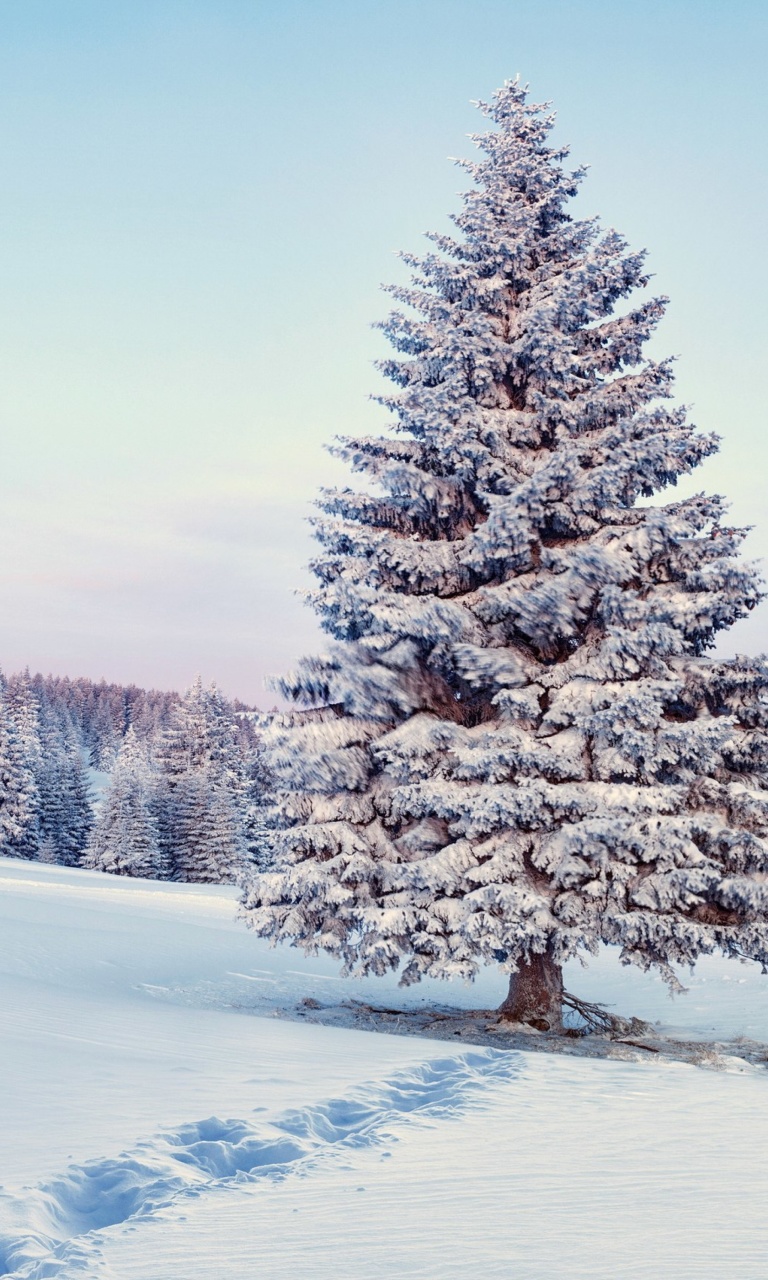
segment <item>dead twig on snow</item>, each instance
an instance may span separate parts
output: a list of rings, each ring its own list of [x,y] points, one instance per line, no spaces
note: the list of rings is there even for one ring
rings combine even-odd
[[[563,997],[563,1005],[577,1013],[586,1025],[583,1034],[594,1032],[605,1035],[612,1039],[621,1039],[629,1035],[636,1036],[646,1034],[652,1030],[651,1025],[636,1017],[626,1018],[611,1013],[602,1005],[581,999],[565,991]],[[648,1046],[639,1045],[644,1048]]]

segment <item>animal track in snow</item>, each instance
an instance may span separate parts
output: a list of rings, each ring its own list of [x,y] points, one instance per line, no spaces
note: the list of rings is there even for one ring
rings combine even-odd
[[[481,1099],[490,1085],[513,1078],[520,1070],[518,1054],[490,1049],[430,1062],[402,1071],[385,1081],[359,1086],[347,1095],[317,1105],[286,1111],[271,1122],[212,1118],[180,1126],[137,1145],[132,1151],[70,1167],[66,1172],[30,1192],[0,1191],[0,1275],[18,1280],[44,1280],[85,1271],[98,1257],[97,1241],[91,1234],[112,1226],[149,1217],[181,1196],[201,1194],[209,1189],[260,1177],[284,1178],[302,1162],[331,1151],[335,1145],[358,1148],[386,1142],[395,1126],[409,1116],[432,1121],[454,1118]]]

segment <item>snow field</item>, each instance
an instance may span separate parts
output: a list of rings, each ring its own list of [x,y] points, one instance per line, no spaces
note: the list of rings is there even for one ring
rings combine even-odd
[[[519,1068],[506,1080],[487,1080],[483,1105],[442,1120],[434,1114],[424,1123],[391,1125],[389,1142],[378,1147],[335,1148],[326,1160],[283,1180],[212,1188],[210,1194],[174,1204],[157,1217],[106,1231],[101,1246],[109,1275],[124,1280],[208,1280],[212,1277],[261,1275],[299,1280],[358,1280],[362,1276],[385,1280],[704,1280],[764,1280],[768,1235],[765,1227],[766,1157],[765,1084],[761,1078],[711,1074],[681,1065],[648,1066],[515,1055]]]
[[[211,1114],[244,1115],[258,1107],[277,1112],[338,1094],[371,1076],[372,1039],[383,1073],[445,1054],[445,1046],[315,1027],[308,1041],[306,1029],[296,1023],[247,1016],[228,1007],[234,995],[254,986],[225,975],[253,960],[253,937],[234,921],[233,891],[125,880],[102,874],[0,860],[0,1013],[3,1029],[2,1087],[0,1091],[0,1184],[36,1183],[57,1174],[63,1167],[132,1146],[160,1128],[173,1128]],[[303,980],[288,976],[296,1000]]]
[[[135,1219],[144,1219],[185,1196],[232,1183],[265,1176],[276,1179],[286,1176],[293,1166],[323,1154],[328,1147],[341,1143],[350,1148],[365,1147],[385,1140],[388,1129],[403,1116],[456,1117],[488,1081],[507,1079],[520,1068],[514,1056],[495,1051],[483,1051],[412,1068],[382,1084],[354,1089],[347,1096],[287,1112],[267,1124],[210,1117],[140,1143],[134,1150],[77,1165],[34,1190],[0,1196],[0,1267],[3,1272],[27,1276],[65,1274],[71,1262],[68,1245],[74,1244],[75,1257],[83,1252],[81,1237]]]
[[[466,1280],[479,1275],[515,1280],[764,1279],[768,1240],[763,1218],[768,1179],[766,1075],[737,1061],[721,1074],[663,1061],[623,1063],[486,1050],[451,1053],[446,1043],[303,1024],[274,1016],[309,995],[335,1003],[354,996],[385,1003],[431,1000],[478,1006],[499,1003],[504,977],[490,969],[473,988],[437,985],[398,992],[394,980],[341,980],[333,963],[266,946],[235,920],[232,889],[143,882],[0,860],[0,1013],[4,1028],[0,1122],[0,1261],[13,1280],[222,1280],[255,1274],[280,1280],[374,1277]],[[698,970],[689,994],[670,1002],[660,982],[621,968],[608,953],[588,969],[569,972],[569,988],[614,1001],[621,1011],[684,1024],[689,1032],[765,1034],[765,981],[756,968],[712,960]]]

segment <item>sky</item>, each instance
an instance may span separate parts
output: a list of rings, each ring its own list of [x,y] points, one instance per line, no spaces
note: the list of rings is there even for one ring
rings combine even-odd
[[[654,288],[672,298],[652,354],[677,354],[678,394],[701,429],[720,433],[723,447],[681,491],[721,491],[731,500],[733,523],[753,525],[746,554],[768,557],[768,471],[763,382],[768,337],[767,8],[761,1],[477,0],[8,0],[0,4],[0,666],[182,689],[198,674],[251,704],[273,705],[263,679],[326,645],[313,614],[300,600],[313,547],[307,519],[319,487],[348,479],[324,448],[336,434],[381,432],[388,417],[369,397],[382,387],[372,362],[386,350],[372,324],[390,309],[380,283],[404,279],[396,250],[420,251],[425,230],[446,228],[466,179],[449,159],[473,152],[467,134],[484,125],[471,104],[519,72],[535,100],[551,100],[558,113],[556,140],[571,144],[573,163],[591,166],[574,212],[597,215],[647,252]],[[768,604],[723,638],[724,652],[768,650]]]

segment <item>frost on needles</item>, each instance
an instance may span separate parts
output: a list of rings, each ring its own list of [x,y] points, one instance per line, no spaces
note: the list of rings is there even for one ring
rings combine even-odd
[[[246,918],[260,934],[337,954],[351,973],[381,973],[402,964],[402,979],[472,977],[484,963],[497,962],[512,974],[506,1016],[559,1027],[563,960],[615,943],[625,962],[659,969],[674,986],[671,964],[689,964],[712,950],[768,962],[768,806],[766,737],[768,672],[762,661],[708,657],[717,634],[750,611],[763,594],[755,569],[737,558],[745,531],[723,525],[724,501],[704,494],[661,504],[638,503],[669,487],[717,449],[717,438],[697,434],[682,408],[671,404],[672,367],[645,357],[643,348],[664,313],[665,299],[644,297],[644,257],[594,220],[574,220],[567,208],[584,174],[566,169],[567,150],[548,145],[553,118],[514,81],[480,107],[497,127],[474,138],[481,157],[463,166],[473,179],[453,236],[434,235],[426,257],[407,256],[413,283],[389,290],[400,307],[381,325],[397,353],[381,366],[395,389],[381,400],[396,417],[391,436],[342,440],[336,450],[368,486],[323,492],[312,603],[334,643],[326,655],[306,660],[280,687],[302,709],[278,719],[272,731],[271,762],[277,788],[275,865],[245,889]]]

